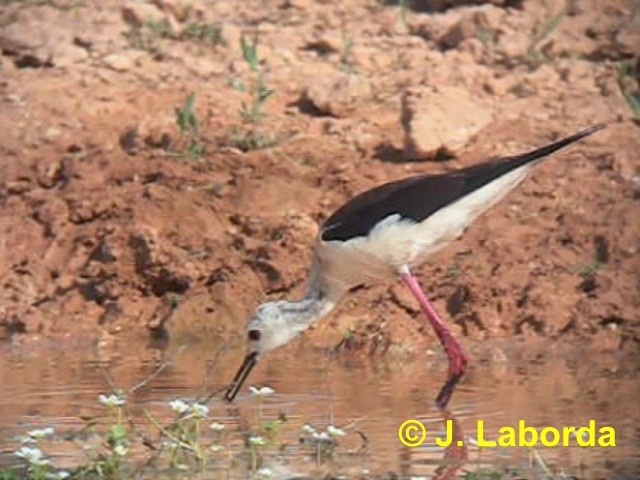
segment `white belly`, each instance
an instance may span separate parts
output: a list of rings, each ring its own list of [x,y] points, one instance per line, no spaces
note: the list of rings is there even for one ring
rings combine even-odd
[[[365,282],[395,278],[400,267],[418,264],[453,240],[459,237],[470,224],[482,213],[499,201],[503,196],[520,183],[532,165],[526,165],[499,178],[433,214],[420,223],[402,218],[397,214],[391,215],[382,220],[366,237],[358,237],[345,241],[318,242],[316,253],[316,259],[319,263],[321,274],[325,281],[334,287],[346,289]]]

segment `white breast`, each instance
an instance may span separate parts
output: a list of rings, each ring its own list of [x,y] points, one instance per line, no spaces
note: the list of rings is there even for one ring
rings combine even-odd
[[[395,278],[399,268],[404,265],[414,265],[421,262],[453,240],[460,236],[469,225],[482,213],[494,205],[523,180],[532,165],[528,164],[504,175],[433,214],[420,223],[402,218],[397,214],[391,215],[382,220],[366,237],[358,237],[345,241],[318,242],[316,253],[322,277],[336,288],[347,289],[359,284],[374,280],[384,280]]]

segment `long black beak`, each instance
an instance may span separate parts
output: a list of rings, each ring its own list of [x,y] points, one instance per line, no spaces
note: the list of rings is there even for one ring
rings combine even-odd
[[[258,352],[252,352],[247,354],[233,380],[229,386],[225,395],[225,399],[230,402],[232,402],[236,396],[249,374],[258,361]]]

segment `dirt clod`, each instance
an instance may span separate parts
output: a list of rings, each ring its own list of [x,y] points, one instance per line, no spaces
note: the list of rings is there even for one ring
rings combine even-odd
[[[456,152],[493,119],[491,110],[477,103],[466,93],[457,87],[439,87],[437,88],[424,88],[407,90],[402,96],[402,105],[401,122],[405,132],[405,158],[412,160],[433,156],[439,151]]]

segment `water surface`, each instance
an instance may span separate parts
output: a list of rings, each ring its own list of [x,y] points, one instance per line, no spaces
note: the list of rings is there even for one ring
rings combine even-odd
[[[264,448],[263,465],[276,472],[276,478],[322,478],[326,473],[343,474],[348,478],[381,478],[388,471],[400,478],[425,477],[452,478],[481,470],[517,471],[532,478],[544,478],[545,471],[585,478],[640,478],[640,425],[638,361],[613,352],[541,343],[514,341],[469,345],[472,361],[470,372],[455,393],[448,412],[442,413],[432,405],[446,373],[446,363],[440,355],[410,357],[377,356],[309,349],[303,340],[267,356],[251,375],[250,383],[271,386],[277,393],[265,399],[261,414],[268,419],[284,414],[287,419],[279,435],[282,448]],[[127,390],[170,360],[159,374],[128,399],[135,422],[152,429],[141,408],[147,409],[164,422],[173,416],[166,403],[177,398],[193,400],[219,390],[233,377],[243,355],[242,348],[226,348],[222,340],[187,344],[181,351],[177,342],[163,347],[138,339],[97,342],[91,339],[71,339],[60,342],[36,341],[0,346],[0,465],[15,463],[12,453],[20,441],[16,438],[30,428],[54,425],[59,433],[80,429],[87,417],[106,421],[104,409],[97,401],[99,393],[109,393],[114,386]],[[478,448],[477,421],[483,419],[489,439],[496,439],[501,426],[517,426],[519,419],[538,429],[545,427],[583,426],[593,419],[598,427],[611,426],[615,429],[617,447],[554,447]],[[212,420],[226,424],[226,455],[234,459],[190,478],[249,478],[244,442],[249,429],[255,428],[258,402],[245,387],[232,406],[215,397],[210,403]],[[332,460],[319,461],[300,440],[305,422],[320,430],[331,424],[344,428],[348,433],[341,439]],[[407,419],[420,419],[428,429],[427,441],[418,448],[407,448],[398,440],[398,427]],[[46,447],[61,466],[72,466],[80,456],[73,443],[56,440]],[[444,434],[445,420],[452,420],[456,439],[462,439],[464,447],[441,448],[434,444],[435,434]]]

